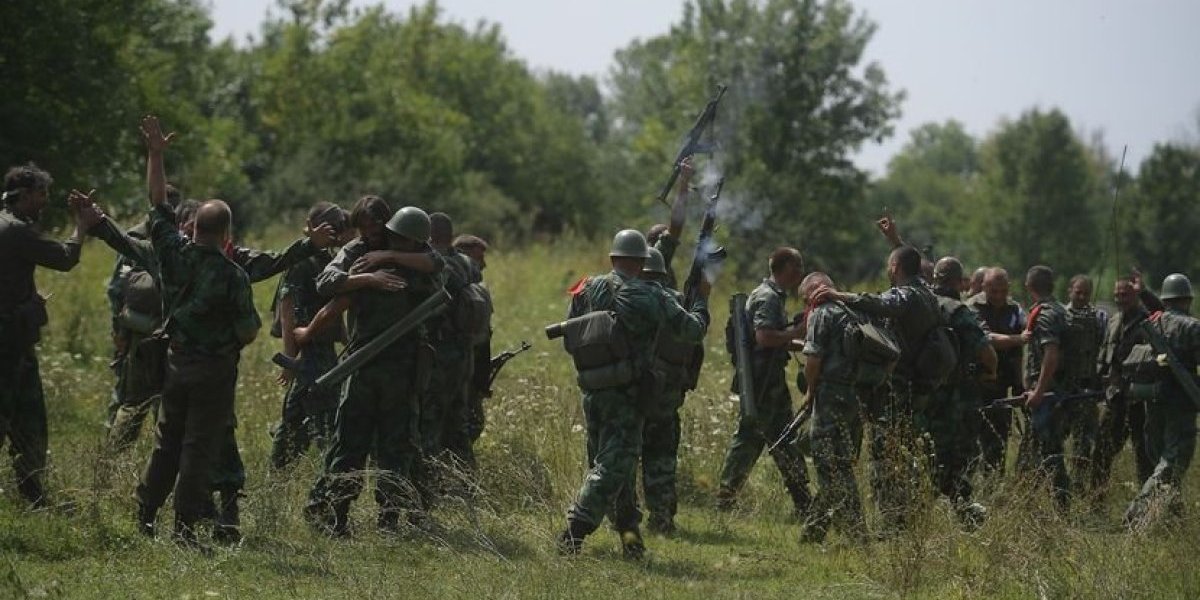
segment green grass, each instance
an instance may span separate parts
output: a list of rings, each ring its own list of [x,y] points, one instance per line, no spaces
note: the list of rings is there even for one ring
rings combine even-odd
[[[351,540],[330,540],[309,531],[299,513],[318,459],[313,454],[286,475],[267,474],[268,428],[277,417],[281,396],[269,358],[279,343],[266,335],[243,353],[238,393],[239,439],[250,477],[244,505],[244,545],[206,557],[136,535],[133,525],[131,492],[151,446],[148,429],[131,452],[114,460],[101,459],[103,411],[110,392],[108,316],[103,290],[113,254],[99,242],[88,243],[82,264],[71,274],[39,273],[42,291],[51,293],[51,324],[40,352],[52,435],[49,484],[57,499],[76,503],[74,515],[26,513],[12,493],[7,463],[0,506],[0,598],[345,598],[448,597],[454,598],[581,597],[627,598],[900,597],[1190,598],[1200,596],[1195,541],[1200,535],[1195,501],[1183,521],[1145,535],[1129,536],[1118,528],[1120,511],[1133,493],[1127,454],[1121,457],[1110,498],[1100,515],[1083,511],[1056,517],[1046,497],[1011,481],[985,488],[981,494],[992,518],[976,533],[961,533],[945,503],[931,501],[911,533],[889,541],[854,547],[835,534],[825,546],[802,546],[777,474],[767,460],[759,463],[735,516],[711,510],[714,483],[736,412],[719,328],[708,336],[709,366],[684,409],[680,473],[680,534],[670,539],[650,536],[648,559],[639,564],[621,560],[616,537],[605,527],[588,540],[583,556],[567,560],[554,555],[551,544],[584,473],[582,415],[569,361],[558,345],[545,342],[540,328],[564,315],[565,289],[580,276],[606,269],[602,249],[567,241],[489,257],[488,279],[497,302],[496,350],[530,339],[536,348],[509,364],[488,407],[488,428],[478,447],[483,495],[471,503],[448,501],[435,514],[448,530],[443,537],[384,538],[374,532],[374,503],[368,493],[354,507],[357,534]],[[714,323],[724,323],[729,283],[714,294]],[[254,289],[265,319],[274,281]],[[272,234],[267,246],[282,246],[286,238]],[[169,528],[169,509],[159,520]]]

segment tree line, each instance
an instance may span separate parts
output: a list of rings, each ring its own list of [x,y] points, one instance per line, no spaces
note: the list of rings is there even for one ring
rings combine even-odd
[[[864,64],[863,53],[877,26],[845,0],[691,0],[669,32],[630,43],[616,53],[606,86],[593,77],[533,70],[511,52],[498,25],[452,23],[433,0],[399,14],[379,7],[351,11],[346,0],[282,0],[253,43],[212,42],[206,5],[200,0],[17,0],[0,4],[0,19],[9,25],[1,38],[0,155],[7,165],[33,161],[55,173],[61,188],[96,186],[112,211],[129,214],[142,205],[142,164],[133,126],[140,114],[155,113],[182,136],[167,164],[169,176],[191,197],[219,197],[231,202],[241,228],[252,228],[323,199],[347,204],[364,193],[451,213],[462,229],[518,244],[570,232],[603,238],[620,226],[644,226],[667,216],[653,197],[668,174],[681,136],[719,83],[730,87],[712,134],[718,151],[703,167],[702,184],[726,176],[720,231],[743,275],[761,270],[760,257],[781,242],[798,246],[821,267],[859,280],[879,274],[881,250],[871,220],[886,208],[897,216],[910,239],[969,262],[1023,267],[1043,261],[1064,272],[1097,272],[1119,259],[1157,274],[1200,267],[1193,207],[1200,198],[1200,151],[1184,144],[1161,144],[1141,166],[1125,170],[1116,212],[1110,199],[1119,178],[1113,152],[1082,137],[1059,110],[1031,109],[977,141],[954,122],[922,126],[876,181],[852,162],[859,147],[891,136],[904,99],[877,64]]]

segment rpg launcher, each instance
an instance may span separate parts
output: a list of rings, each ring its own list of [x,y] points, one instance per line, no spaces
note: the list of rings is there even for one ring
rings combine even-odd
[[[718,106],[727,89],[725,85],[719,85],[716,94],[708,102],[685,137],[684,141],[674,160],[672,173],[656,198],[661,202],[669,206],[666,200],[680,175],[682,161],[688,156],[701,153],[710,154],[715,146],[711,143],[705,143],[702,138],[715,119]]]
[[[522,341],[519,347],[514,349],[504,351],[490,359],[490,372],[486,395],[490,397],[492,387],[500,372],[508,362],[518,355],[531,349],[533,347],[526,341]]]

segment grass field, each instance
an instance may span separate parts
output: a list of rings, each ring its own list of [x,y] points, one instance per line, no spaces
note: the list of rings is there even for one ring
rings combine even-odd
[[[436,511],[446,535],[385,537],[374,532],[374,502],[368,493],[354,506],[355,537],[334,541],[309,531],[299,513],[319,458],[314,453],[286,475],[268,474],[269,426],[277,417],[282,399],[269,358],[280,344],[265,335],[243,353],[238,391],[239,440],[250,478],[243,507],[244,543],[207,557],[135,534],[131,493],[151,447],[148,429],[132,452],[112,460],[103,458],[103,413],[110,391],[108,313],[103,290],[114,256],[102,243],[87,244],[82,264],[71,274],[39,273],[41,291],[52,293],[50,326],[40,352],[51,429],[49,486],[57,501],[73,501],[73,514],[25,512],[11,490],[9,466],[5,463],[0,508],[0,598],[522,598],[526,597],[685,598],[978,598],[1200,598],[1196,540],[1200,538],[1200,509],[1192,499],[1185,520],[1135,537],[1120,531],[1120,512],[1133,493],[1128,454],[1122,455],[1107,504],[1099,512],[1082,509],[1058,517],[1044,496],[1010,480],[982,487],[981,500],[991,508],[991,518],[978,532],[962,533],[945,503],[931,501],[910,534],[857,547],[834,534],[824,546],[801,545],[777,474],[767,460],[755,470],[737,515],[721,515],[711,509],[714,483],[737,407],[728,394],[730,371],[717,327],[708,337],[709,366],[684,409],[679,533],[672,538],[648,537],[648,558],[640,563],[623,562],[615,535],[604,527],[589,539],[582,557],[564,560],[553,553],[553,539],[584,473],[582,415],[570,362],[559,345],[543,341],[541,326],[563,317],[566,288],[581,275],[606,269],[602,248],[569,242],[489,255],[488,281],[497,301],[496,351],[528,339],[536,345],[507,368],[488,407],[488,428],[478,447],[482,494],[474,501],[447,501]],[[723,324],[731,285],[725,282],[714,295],[714,323]],[[255,298],[265,317],[275,282],[256,285]],[[272,234],[265,246],[282,247],[287,237]],[[160,529],[169,528],[169,506],[160,517]],[[1200,491],[1193,474],[1187,484]]]

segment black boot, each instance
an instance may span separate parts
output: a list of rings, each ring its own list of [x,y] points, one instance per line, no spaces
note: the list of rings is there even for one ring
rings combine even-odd
[[[669,514],[663,513],[652,513],[647,521],[647,529],[652,533],[665,536],[669,536],[675,533],[676,529],[673,517]]]
[[[238,501],[240,494],[237,489],[221,489],[220,494],[220,507],[216,518],[213,535],[215,541],[224,544],[236,544],[241,541],[240,526],[240,513]]]
[[[580,521],[568,519],[567,527],[559,535],[557,539],[557,550],[560,555],[565,556],[572,556],[577,555],[581,552],[584,538],[590,533],[593,528],[587,526]]]
[[[157,510],[139,502],[137,506],[135,517],[135,521],[138,533],[149,538],[154,538],[156,534],[156,514]]]
[[[644,557],[645,551],[645,547],[642,537],[638,528],[634,528],[625,530],[619,532],[621,538],[622,548],[622,554],[625,559],[634,560],[640,560]]]

